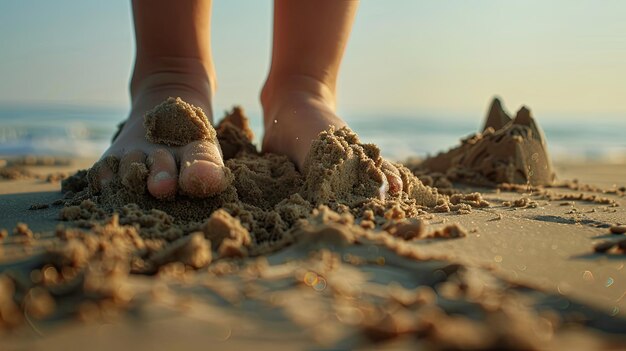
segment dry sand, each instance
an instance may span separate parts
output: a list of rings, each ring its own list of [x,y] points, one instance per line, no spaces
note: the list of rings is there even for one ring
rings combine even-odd
[[[59,177],[90,164],[88,160],[10,162],[3,170],[12,180],[0,181],[0,228],[7,228],[0,251],[0,329],[2,349],[132,348],[147,349],[196,348],[209,345],[213,349],[251,348],[274,349],[277,342],[288,348],[417,348],[449,349],[501,347],[523,349],[571,348],[600,349],[625,346],[626,314],[625,256],[618,244],[601,253],[594,253],[594,244],[622,241],[621,225],[626,224],[624,190],[617,182],[626,178],[626,167],[598,164],[591,167],[556,163],[553,170],[543,149],[546,143],[532,119],[514,126],[493,108],[487,123],[494,130],[469,139],[460,148],[473,148],[468,152],[442,155],[450,165],[434,172],[414,164],[407,165],[424,181],[420,182],[406,167],[399,167],[406,185],[403,191],[380,198],[385,174],[376,147],[360,143],[349,130],[331,131],[320,136],[301,175],[281,156],[257,154],[241,110],[235,110],[215,129],[234,181],[225,192],[205,201],[178,194],[176,201],[156,201],[137,188],[134,180],[122,177],[109,189],[88,188],[85,173],[69,195],[60,193]],[[495,135],[522,135],[521,141],[504,141],[513,151],[505,162],[503,153],[484,154]],[[461,154],[479,155],[496,172],[476,172],[476,162],[455,156]],[[543,173],[533,173],[532,163],[546,165]],[[504,180],[519,183],[522,176],[524,185],[493,185]],[[560,180],[546,187],[555,171]],[[578,177],[582,183],[561,181]]]

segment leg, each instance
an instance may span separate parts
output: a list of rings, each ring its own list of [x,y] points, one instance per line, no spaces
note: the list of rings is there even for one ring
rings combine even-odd
[[[128,119],[120,134],[103,156],[114,155],[122,159],[122,165],[129,162],[145,160],[151,169],[147,187],[152,195],[159,198],[171,197],[179,186],[184,192],[200,196],[207,196],[223,189],[225,185],[221,152],[218,147],[208,143],[196,142],[182,147],[174,148],[151,144],[145,138],[145,129],[143,125],[143,115],[150,109],[170,96],[177,97],[202,108],[208,117],[212,117],[211,102],[215,88],[215,77],[210,47],[210,20],[211,0],[185,0],[173,2],[168,0],[134,0],[133,4],[136,44],[137,49],[135,64],[130,86],[132,105]],[[105,183],[113,176],[106,168],[101,174],[101,181]],[[209,188],[198,186],[199,183],[210,184]]]
[[[337,76],[358,5],[358,0],[275,0],[274,11],[273,52],[270,72],[261,94],[264,116],[265,133],[263,141],[263,150],[287,155],[301,168],[309,150],[311,141],[322,131],[327,129],[331,126],[342,127],[347,124],[335,113]],[[395,171],[388,172],[388,178],[392,191],[401,189],[402,185]]]

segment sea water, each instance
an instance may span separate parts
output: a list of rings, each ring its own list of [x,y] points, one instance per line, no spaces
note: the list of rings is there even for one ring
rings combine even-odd
[[[0,156],[40,155],[97,157],[106,149],[117,126],[126,116],[126,110],[121,108],[48,106],[0,107]],[[344,117],[352,128],[359,134],[363,142],[374,143],[380,146],[383,156],[393,160],[403,160],[409,157],[424,157],[447,149],[458,144],[458,140],[479,130],[483,116],[462,116],[415,114],[396,115],[369,113],[365,115],[345,113]],[[612,119],[592,118],[567,122],[562,118],[553,118],[542,116],[537,120],[545,132],[550,153],[555,161],[597,161],[626,164],[626,139],[623,134],[626,129],[626,119]],[[260,115],[252,113],[250,117],[257,145],[262,126]]]

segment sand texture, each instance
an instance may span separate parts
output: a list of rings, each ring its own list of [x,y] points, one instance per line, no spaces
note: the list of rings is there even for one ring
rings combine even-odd
[[[252,134],[249,129],[247,119],[240,108],[234,108],[218,126],[217,139],[226,146],[225,163],[232,181],[225,191],[207,198],[198,199],[183,193],[167,201],[157,199],[148,194],[145,187],[148,171],[144,163],[132,163],[124,173],[115,157],[106,157],[86,172],[80,172],[63,182],[68,206],[61,210],[60,218],[88,228],[96,221],[102,221],[113,212],[119,213],[120,223],[127,225],[138,224],[140,235],[147,238],[171,241],[207,227],[207,222],[218,213],[234,217],[234,223],[249,232],[252,239],[240,244],[247,248],[241,252],[256,255],[277,249],[291,242],[301,220],[307,218],[313,209],[323,205],[336,212],[349,214],[357,218],[362,217],[366,211],[372,215],[368,222],[375,226],[390,217],[397,220],[416,216],[430,208],[451,203],[446,195],[438,195],[437,190],[426,186],[404,166],[397,164],[405,187],[395,195],[386,192],[386,180],[382,168],[383,160],[376,145],[363,144],[351,130],[345,128],[323,132],[313,143],[302,174],[284,156],[258,153],[251,142]],[[177,109],[180,120],[189,117],[189,112],[198,110],[178,99],[171,98],[146,115],[159,114],[153,111]],[[93,178],[103,164],[119,174],[106,188],[101,188],[99,182]],[[168,134],[156,128],[151,134]],[[471,209],[471,205],[464,204],[464,208]],[[208,239],[213,234],[206,232]]]
[[[232,181],[224,192],[202,200],[184,193],[167,200],[155,200],[145,191],[145,165],[139,163],[123,171],[105,189],[93,184],[93,169],[81,171],[62,182],[46,180],[46,174],[69,174],[80,165],[7,162],[2,169],[19,166],[24,175],[0,182],[0,229],[0,295],[0,346],[4,349],[50,349],[85,348],[158,349],[210,347],[214,349],[275,349],[277,344],[290,349],[598,349],[626,347],[626,279],[622,279],[626,262],[624,184],[612,185],[626,176],[626,166],[595,165],[610,176],[599,179],[589,168],[570,165],[553,167],[545,151],[545,140],[527,112],[522,111],[512,122],[495,101],[482,134],[425,164],[397,165],[404,185],[397,193],[388,193],[379,148],[361,142],[349,128],[327,130],[316,139],[301,173],[284,156],[258,153],[242,108],[235,108],[217,126],[213,139],[219,140]],[[195,108],[172,98],[162,105],[188,117]],[[187,139],[188,135],[168,134],[168,143]],[[115,158],[101,160],[114,170],[121,169]],[[531,164],[544,170],[535,174]],[[555,169],[562,181],[554,181]]]

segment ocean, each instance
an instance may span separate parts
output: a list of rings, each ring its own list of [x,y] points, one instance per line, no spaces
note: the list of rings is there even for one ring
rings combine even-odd
[[[39,155],[97,157],[106,149],[118,123],[126,117],[126,111],[118,108],[74,107],[56,106],[0,107],[0,156]],[[458,140],[477,131],[482,122],[482,117],[422,115],[394,115],[370,113],[366,115],[343,115],[347,122],[360,136],[363,141],[379,145],[384,157],[393,160],[403,160],[409,157],[422,157],[442,151],[458,144]],[[554,161],[597,161],[626,164],[626,120],[593,118],[588,121],[577,120],[566,123],[561,119],[546,117],[537,119],[546,136],[549,150]],[[260,115],[251,114],[251,124],[258,142],[262,127]]]

